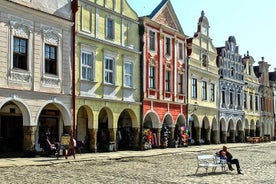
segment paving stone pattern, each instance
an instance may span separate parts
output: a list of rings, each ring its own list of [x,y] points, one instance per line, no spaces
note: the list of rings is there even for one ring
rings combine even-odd
[[[130,157],[132,156],[118,158],[100,157],[87,160],[74,160],[69,157],[67,162],[62,162],[57,164],[49,164],[33,166],[26,166],[0,167],[0,183],[13,183],[34,183],[38,184],[53,183],[65,184],[76,183],[107,184],[186,184],[190,183],[207,184],[215,183],[232,184],[239,183],[243,184],[262,183],[269,184],[276,183],[276,142],[269,143],[249,144],[230,144],[229,151],[240,160],[243,175],[238,175],[236,170],[223,173],[219,167],[214,174],[210,171],[206,177],[204,169],[200,169],[197,176],[194,175],[196,168],[196,155],[203,153],[214,153],[223,145],[213,145],[183,148],[178,148],[177,151],[172,151],[166,154],[148,156],[146,150],[144,156]],[[51,162],[55,162],[53,157]]]

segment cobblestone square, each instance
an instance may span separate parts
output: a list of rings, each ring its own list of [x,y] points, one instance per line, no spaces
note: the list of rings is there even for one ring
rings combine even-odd
[[[275,170],[276,172],[276,153],[275,151],[276,145],[275,141],[270,143],[250,144],[227,144],[231,153],[240,160],[243,175],[238,175],[236,170],[223,173],[219,167],[214,174],[209,169],[209,173],[206,177],[204,168],[198,171],[198,176],[194,176],[197,164],[196,155],[206,153],[214,153],[223,146],[221,145],[213,145],[191,146],[185,148],[181,148],[158,150],[140,151],[140,156],[133,156],[131,155],[119,157],[112,157],[112,154],[123,155],[127,152],[102,153],[97,158],[90,154],[77,155],[76,160],[69,158],[64,162],[58,163],[59,161],[54,158],[48,158],[44,161],[46,165],[28,166],[23,166],[1,167],[0,183],[42,183],[64,183],[68,184],[71,183],[116,184],[176,184],[197,183],[201,184],[222,183],[227,183],[231,184],[240,183],[246,184],[259,183],[275,183],[276,179]],[[164,153],[154,155],[154,151]],[[90,155],[91,159],[81,159]],[[0,165],[3,160],[0,158]],[[24,158],[27,160],[30,158]]]

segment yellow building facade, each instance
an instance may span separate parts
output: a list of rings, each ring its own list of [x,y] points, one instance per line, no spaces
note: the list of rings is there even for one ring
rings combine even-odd
[[[217,53],[216,48],[212,45],[212,40],[209,36],[209,23],[207,18],[202,10],[200,19],[199,18],[197,31],[194,36],[188,40],[188,50],[189,54],[188,69],[188,114],[187,112],[189,124],[190,136],[192,143],[199,144],[203,143],[206,144],[214,143],[218,143],[219,137],[218,114],[218,108],[217,106],[219,98],[218,97],[218,87],[219,83],[218,68],[216,62]]]
[[[244,90],[244,102],[245,122],[244,126],[245,125],[244,129],[245,137],[247,137],[262,136],[261,132],[260,113],[260,98],[259,87],[260,85],[259,80],[256,76],[254,72],[253,66],[255,62],[252,56],[250,56],[248,51],[246,56],[243,58],[244,68],[244,79],[245,83]]]
[[[125,0],[97,0],[92,1],[78,1],[78,10],[76,13],[76,31],[75,80],[76,89],[75,120],[75,127],[76,131],[75,136],[77,140],[83,140],[88,151],[94,152],[101,151],[113,151],[123,149],[134,149],[138,148],[140,127],[140,91],[139,87],[140,83],[139,72],[139,48],[138,17]]]

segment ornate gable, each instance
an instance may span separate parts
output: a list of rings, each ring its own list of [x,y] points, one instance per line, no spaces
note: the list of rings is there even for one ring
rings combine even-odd
[[[151,19],[161,24],[169,27],[179,32],[184,34],[180,23],[178,19],[171,3],[170,0],[162,0],[162,1],[153,11],[149,16]]]
[[[176,30],[178,30],[177,26],[174,21],[168,8],[167,7],[156,17],[156,21],[163,25],[166,25]]]

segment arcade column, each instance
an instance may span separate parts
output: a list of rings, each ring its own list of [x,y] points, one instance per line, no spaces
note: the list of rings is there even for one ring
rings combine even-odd
[[[23,138],[23,149],[24,155],[28,157],[35,156],[35,133],[37,129],[37,127],[35,126],[23,126],[24,137]]]
[[[199,127],[195,127],[195,133],[196,131],[195,140],[195,145],[200,145],[201,133],[201,128]]]
[[[235,130],[231,130],[229,131],[230,135],[230,143],[235,143]]]
[[[132,128],[133,132],[133,149],[135,150],[139,149],[139,139],[140,129],[136,127],[134,127]]]
[[[170,147],[174,147],[175,146],[174,143],[174,133],[175,127],[169,127],[170,134],[169,135],[169,142],[168,140],[169,144],[168,142],[169,146]]]
[[[221,143],[227,143],[227,132],[225,131],[221,131],[221,138],[220,136]]]
[[[213,130],[212,133],[212,143],[214,144],[218,144],[219,142],[219,131],[217,130]]]
[[[98,129],[88,129],[88,133],[89,137],[88,135],[89,139],[88,137],[89,141],[88,139],[89,145],[89,149],[92,153],[96,153],[97,151],[97,135]]]

